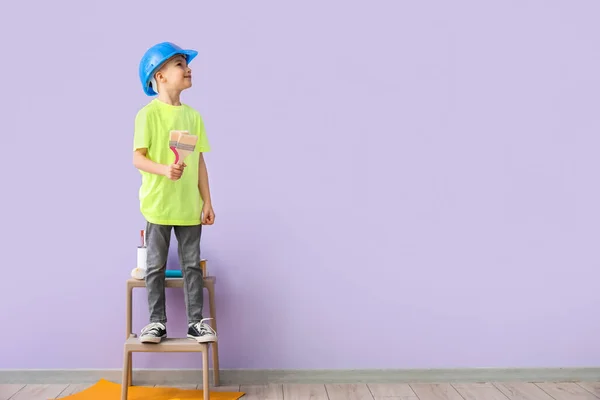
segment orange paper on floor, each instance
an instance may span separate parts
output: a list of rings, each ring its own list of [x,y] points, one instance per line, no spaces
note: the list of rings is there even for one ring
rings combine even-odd
[[[130,386],[128,390],[128,400],[203,400],[203,391],[194,389],[183,389],[164,387]],[[121,385],[102,379],[94,385],[80,392],[64,397],[59,397],[60,399],[79,400],[121,400]],[[244,392],[214,392],[209,390],[211,400],[237,400],[245,394]]]

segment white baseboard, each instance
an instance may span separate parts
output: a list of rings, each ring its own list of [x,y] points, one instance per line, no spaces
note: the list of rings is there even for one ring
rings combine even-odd
[[[482,382],[515,381],[537,382],[546,381],[600,381],[600,368],[477,368],[455,369],[377,369],[355,370],[220,370],[220,385],[237,384],[298,383],[406,383],[429,382]],[[120,383],[121,379],[121,369],[110,369],[88,370],[84,369],[62,370],[44,369],[46,370],[26,369],[24,370],[0,370],[0,383],[46,384],[55,383],[82,383],[95,382],[102,379]],[[193,369],[176,370],[146,369],[133,369],[133,385],[172,384],[201,383],[201,370]]]

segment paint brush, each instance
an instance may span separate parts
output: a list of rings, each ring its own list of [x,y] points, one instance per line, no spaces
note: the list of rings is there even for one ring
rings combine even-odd
[[[188,134],[181,134],[177,143],[177,152],[179,156],[178,158],[177,164],[183,164],[184,159],[194,151],[198,138],[197,136]]]
[[[183,133],[182,131],[172,130],[174,131],[170,131],[169,144],[169,148],[171,149],[175,156],[175,162],[173,163],[177,164],[180,158],[179,154],[177,150],[177,144],[180,137]]]

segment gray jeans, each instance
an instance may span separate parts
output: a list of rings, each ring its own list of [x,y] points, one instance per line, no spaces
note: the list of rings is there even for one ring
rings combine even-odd
[[[146,229],[147,254],[146,273],[145,279],[150,317],[150,322],[157,322],[166,323],[165,276],[166,265],[171,236],[171,232],[173,228],[178,244],[178,255],[184,283],[183,290],[188,322],[190,324],[198,322],[202,319],[203,303],[203,278],[200,266],[200,242],[202,225],[188,226],[172,226],[158,225],[147,222]]]

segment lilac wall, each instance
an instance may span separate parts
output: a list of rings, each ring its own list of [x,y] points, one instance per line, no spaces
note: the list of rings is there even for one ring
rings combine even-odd
[[[204,230],[203,253],[217,279],[222,368],[367,368],[585,366],[600,364],[599,334],[600,149],[600,3],[596,1],[458,1],[298,2],[294,6],[278,1],[177,3],[177,10],[163,10],[169,2],[108,2],[13,2],[2,12],[3,163],[3,277],[0,293],[0,368],[120,368],[124,334],[125,280],[134,264],[139,231],[144,225],[138,210],[137,191],[140,179],[130,160],[134,113],[148,101],[138,85],[137,64],[146,47],[158,41],[171,40],[200,50],[194,65],[195,83],[183,100],[201,110],[214,151],[208,157],[217,224]],[[196,356],[164,355],[136,355],[135,368],[184,368],[200,366]],[[172,335],[185,334],[183,296],[175,290],[168,292],[169,329]],[[148,318],[143,292],[136,294],[135,327],[137,331]],[[158,25],[172,11],[167,23],[181,21],[180,26]]]

